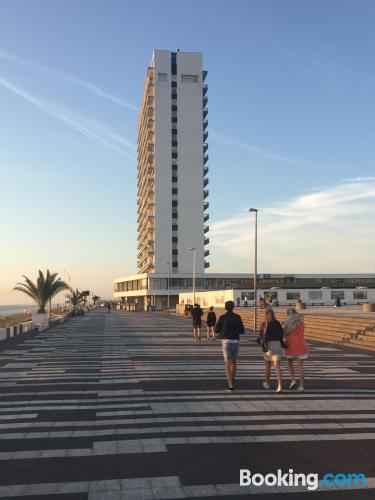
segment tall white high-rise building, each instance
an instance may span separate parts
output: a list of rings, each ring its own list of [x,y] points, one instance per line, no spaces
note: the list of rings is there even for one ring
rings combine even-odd
[[[170,265],[171,274],[192,273],[192,253],[191,248],[195,248],[196,272],[201,274],[209,265],[205,258],[209,253],[206,247],[209,241],[207,235],[208,182],[207,127],[207,86],[204,82],[206,74],[202,67],[202,53],[192,52],[154,50],[151,64],[147,72],[138,126],[138,246],[137,261],[139,273],[165,273]]]

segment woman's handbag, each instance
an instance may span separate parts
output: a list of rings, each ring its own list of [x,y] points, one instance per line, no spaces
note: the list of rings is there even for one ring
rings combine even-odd
[[[264,353],[268,352],[268,346],[266,340],[265,342],[266,335],[267,325],[264,331],[262,331],[262,326],[261,329],[260,334],[258,337],[257,341],[258,345],[260,345],[262,350]]]

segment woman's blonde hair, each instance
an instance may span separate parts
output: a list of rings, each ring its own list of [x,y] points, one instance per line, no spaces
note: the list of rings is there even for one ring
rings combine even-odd
[[[271,321],[275,320],[275,316],[274,312],[272,308],[267,308],[265,312],[265,319],[267,323],[271,322]]]
[[[291,307],[289,307],[286,312],[287,314],[287,316],[294,315],[294,314],[298,314],[295,308]]]

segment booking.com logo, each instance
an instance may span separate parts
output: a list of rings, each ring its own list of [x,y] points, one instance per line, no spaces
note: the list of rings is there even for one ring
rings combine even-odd
[[[305,473],[296,473],[292,468],[285,473],[279,468],[276,473],[270,473],[266,474],[256,473],[252,474],[249,469],[240,469],[240,486],[249,486],[251,485],[256,487],[269,486],[293,487],[302,486],[311,491],[317,490],[320,487],[329,488],[333,487],[338,488],[362,486],[366,486],[366,476],[362,473],[350,473],[346,474],[342,473],[326,473],[319,481],[319,475],[315,473],[303,474]]]

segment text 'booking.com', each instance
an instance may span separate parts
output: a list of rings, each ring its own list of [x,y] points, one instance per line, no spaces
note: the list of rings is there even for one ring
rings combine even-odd
[[[320,480],[318,474],[314,473],[304,474],[306,473],[296,473],[293,469],[289,469],[288,472],[284,472],[280,469],[277,469],[276,473],[269,473],[265,474],[259,473],[253,473],[248,469],[240,469],[240,486],[250,486],[262,488],[262,486],[279,487],[304,487],[311,492],[320,488],[325,488],[366,487],[366,476],[362,473],[326,473]]]

